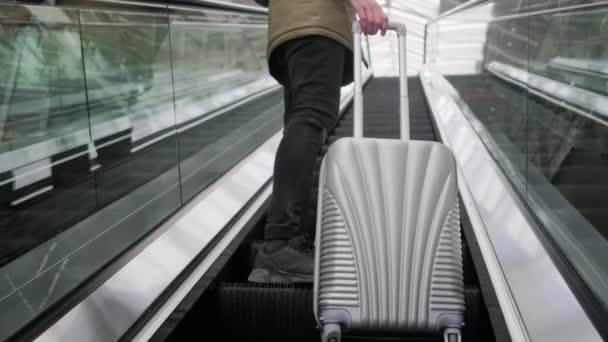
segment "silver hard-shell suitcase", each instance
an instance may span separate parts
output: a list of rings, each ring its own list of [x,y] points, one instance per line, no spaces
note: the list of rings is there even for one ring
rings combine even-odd
[[[464,292],[456,163],[451,151],[439,142],[409,141],[409,118],[405,48],[406,26],[392,23],[388,26],[397,32],[399,41],[401,139],[362,139],[363,126],[362,121],[363,102],[361,78],[361,49],[359,24],[353,24],[355,60],[354,138],[343,138],[331,145],[322,163],[320,177],[315,254],[314,303],[315,314],[322,329],[322,341],[339,342],[343,331],[402,334],[432,332],[443,333],[446,341],[460,341],[460,331],[464,316]]]

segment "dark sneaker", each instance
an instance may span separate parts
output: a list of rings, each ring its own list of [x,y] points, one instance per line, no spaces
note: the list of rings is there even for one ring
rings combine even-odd
[[[264,248],[261,248],[255,257],[254,268],[248,279],[250,282],[261,283],[292,283],[313,282],[313,271],[314,263],[312,249],[307,248],[304,239],[297,237],[288,242],[282,241],[274,241],[266,242]]]

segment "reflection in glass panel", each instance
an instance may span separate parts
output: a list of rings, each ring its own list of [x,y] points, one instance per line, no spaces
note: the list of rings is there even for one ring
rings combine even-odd
[[[537,210],[545,212],[543,220],[566,252],[572,256],[572,261],[591,288],[608,309],[608,257],[608,147],[608,59],[608,6],[583,8],[575,11],[561,12],[530,17],[530,27],[545,27],[544,35],[538,34],[538,43],[531,52],[527,78],[529,87],[528,106],[528,202]],[[585,257],[579,257],[581,245],[585,248]]]
[[[571,10],[534,13],[538,9],[559,8],[583,3],[579,0],[566,2],[544,1],[515,2],[511,1],[493,2],[447,18],[431,26],[428,31],[439,33],[430,37],[429,46],[440,45],[449,36],[465,35],[466,30],[476,24],[464,19],[471,13],[480,12],[485,5],[492,13],[479,21],[488,27],[482,36],[483,58],[473,61],[463,49],[428,49],[430,60],[438,61],[440,69],[451,74],[447,77],[464,101],[463,106],[470,110],[470,119],[492,154],[541,221],[547,233],[557,243],[592,291],[597,295],[601,304],[608,308],[608,179],[608,36],[608,6],[591,4]],[[450,59],[459,59],[475,62],[479,66],[461,74],[445,67]]]
[[[540,43],[536,52],[532,57],[531,66],[534,72],[576,87],[594,92],[608,97],[608,43],[608,8],[595,8],[571,12],[540,16],[535,17],[532,22],[545,26],[547,33]]]
[[[514,87],[489,73],[487,64],[492,62],[526,67],[530,41],[528,39],[528,20],[524,17],[507,20],[491,21],[507,9],[495,2],[488,2],[448,17],[430,26],[428,30],[427,60],[437,66],[457,90],[461,99],[474,115],[471,119],[482,125],[487,131],[480,133],[486,144],[490,145],[493,151],[501,154],[496,156],[497,162],[510,174],[521,175],[513,183],[523,194],[526,189],[525,181],[527,142],[526,138],[527,116],[527,95],[524,89]],[[526,6],[520,2],[518,6]]]
[[[282,93],[268,73],[265,54],[266,42],[266,17],[253,15],[228,16],[221,13],[210,13],[204,16],[199,12],[180,10],[174,12],[171,17],[171,39],[173,46],[173,59],[181,175],[183,199],[188,200],[282,127]]]
[[[0,127],[0,312],[12,312],[0,321],[0,341],[11,335],[78,286],[148,233],[183,203],[181,193],[188,199],[206,187],[282,127],[282,93],[265,68],[266,16],[237,15],[216,11],[174,11],[174,33],[170,34],[167,7],[147,7],[102,3],[94,9],[68,9],[34,6],[0,5],[0,17],[3,29],[0,44],[1,82]],[[177,143],[178,131],[180,139],[183,185],[180,189]]]
[[[73,224],[91,212],[96,206],[93,177],[90,171],[89,152],[90,139],[81,53],[81,39],[78,26],[78,13],[74,10],[60,10],[55,8],[1,4],[0,15],[4,29],[0,47],[1,100],[0,107],[0,221],[2,245],[0,249],[0,265],[5,264]]]
[[[97,154],[94,160],[100,205],[105,205],[153,180],[157,180],[155,196],[170,187],[178,184],[176,141],[174,127],[175,123],[169,30],[166,10],[159,12],[130,12],[122,10],[81,10],[84,57],[88,95],[90,105],[91,131]]]
[[[178,173],[168,20],[166,8],[159,12],[121,9],[75,10],[29,6],[30,22],[20,26],[2,50],[2,63],[13,67],[9,83],[3,87],[2,167],[8,168],[2,172],[2,256],[4,265],[0,282],[0,312],[12,312],[11,319],[0,322],[0,340],[9,335],[52,305],[145,235],[181,204]],[[7,16],[16,11],[9,8]]]
[[[489,20],[496,14],[496,2],[485,2],[480,5],[455,14],[426,27],[424,45],[424,53],[425,63],[432,64],[445,75],[456,75],[479,74],[483,67],[483,61],[484,55],[491,47],[487,38]]]
[[[3,25],[0,49],[2,90],[2,109],[0,116],[0,131],[1,151],[16,149],[60,136],[67,132],[72,132],[88,128],[88,119],[84,106],[86,99],[81,58],[81,44],[76,11],[20,5],[0,4],[0,11]]]
[[[45,271],[57,262],[56,253],[62,248],[46,242],[64,234],[66,230],[95,211],[97,201],[90,161],[91,143],[87,107],[78,14],[77,10],[13,4],[0,4],[0,20],[2,27],[0,42],[0,308],[3,318],[0,322],[0,340],[13,332],[52,303],[51,296],[64,287],[56,278],[61,274]],[[36,277],[46,277],[46,281],[28,291],[25,287]],[[58,263],[57,269],[64,270],[70,266]]]

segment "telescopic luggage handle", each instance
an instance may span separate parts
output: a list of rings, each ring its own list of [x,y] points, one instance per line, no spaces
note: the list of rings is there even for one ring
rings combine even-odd
[[[388,29],[396,32],[398,36],[399,64],[400,103],[400,134],[402,140],[409,140],[410,131],[409,126],[409,111],[406,54],[406,38],[407,30],[405,24],[394,22],[389,22]],[[363,102],[361,64],[362,59],[361,46],[361,29],[357,20],[353,24],[354,46],[354,84],[355,88],[354,97],[354,137],[363,137]]]

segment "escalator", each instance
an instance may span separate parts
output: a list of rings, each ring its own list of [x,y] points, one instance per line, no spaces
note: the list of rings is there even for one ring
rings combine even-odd
[[[263,229],[264,221],[263,216],[240,245],[233,247],[232,255],[217,271],[218,276],[210,283],[209,279],[201,279],[198,286],[198,295],[185,299],[157,332],[152,341],[180,341],[199,334],[203,325],[205,335],[222,336],[223,340],[278,341],[317,341],[319,336],[313,314],[312,284],[282,285],[261,285],[246,282]],[[370,80],[364,90],[364,137],[399,138],[398,111],[398,80],[394,78],[379,78]],[[464,332],[464,340],[494,341],[494,332],[482,297],[477,273],[467,246],[465,233],[464,258],[465,298],[467,307]],[[417,78],[410,78],[409,82],[410,98],[411,138],[418,140],[438,140],[427,109],[420,82]],[[330,133],[322,153],[326,152],[329,145],[340,138],[352,135],[353,108],[349,108],[342,116],[334,130]],[[306,213],[307,227],[312,230],[315,215],[316,183],[311,190],[311,203]],[[425,341],[441,341],[438,336],[412,336],[390,340]],[[348,340],[376,340],[371,336],[350,336]],[[318,172],[322,158],[322,154],[317,161],[314,180],[318,182]]]
[[[211,1],[155,4],[95,0],[69,7],[27,5],[35,17],[23,22],[16,38],[0,47],[1,80],[0,148],[0,313],[0,340],[17,339],[114,341],[153,334],[152,341],[181,341],[219,336],[219,340],[284,341],[318,341],[320,335],[313,315],[313,285],[260,285],[246,282],[263,235],[268,199],[271,163],[282,124],[282,92],[268,74],[265,56],[267,13],[264,9]],[[518,85],[477,70],[467,76],[445,76],[472,111],[454,115],[483,130],[486,147],[477,145],[465,153],[491,156],[474,167],[489,167],[500,172],[484,179],[474,171],[461,189],[462,228],[466,313],[463,341],[510,341],[518,330],[547,339],[547,322],[564,312],[570,316],[551,326],[552,337],[571,328],[565,322],[602,316],[601,295],[607,304],[605,241],[608,237],[608,145],[607,128],[529,91],[527,82]],[[371,78],[365,89],[364,137],[398,139],[398,81],[394,78]],[[411,139],[436,141],[445,136],[445,116],[437,114],[423,77],[409,78]],[[348,105],[317,158],[308,206],[304,209],[303,227],[314,233],[319,167],[330,144],[353,133],[353,114]],[[518,193],[517,201],[538,224],[536,228],[507,220],[513,212],[494,210],[499,222],[472,210],[491,198],[490,210],[498,208],[508,193]],[[555,231],[571,241],[577,256],[599,261],[585,279],[564,248],[553,254],[525,236],[535,235],[551,242]],[[441,341],[439,336],[347,336],[346,341]],[[572,81],[557,71],[559,67],[587,82],[591,77],[572,68],[574,59],[554,59],[553,71],[564,84]],[[552,295],[559,292],[558,309],[530,310],[543,296],[534,286]],[[586,89],[605,96],[605,76],[593,76]],[[433,36],[425,26],[423,58],[433,60]],[[13,10],[13,4],[0,4],[0,20]],[[568,306],[563,312],[564,293],[575,299],[569,302],[588,306]],[[497,178],[508,181],[508,192],[497,191]],[[460,45],[448,54],[452,62],[454,52],[472,52]],[[452,149],[460,142],[448,136],[444,142]],[[484,53],[482,65],[500,60]],[[501,48],[490,34],[488,50]],[[466,188],[484,188],[465,199]],[[552,277],[533,272],[550,268]],[[509,29],[516,37],[530,38]],[[558,341],[574,340],[565,334]],[[603,38],[608,27],[602,20]]]

